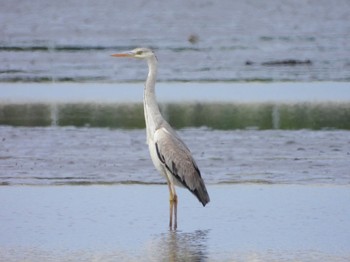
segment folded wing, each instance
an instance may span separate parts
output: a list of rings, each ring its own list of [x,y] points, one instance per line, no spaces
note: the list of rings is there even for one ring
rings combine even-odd
[[[188,148],[176,134],[176,133],[163,127],[158,129],[157,129],[154,136],[154,140],[158,157],[161,162],[165,167],[172,175],[175,180],[190,190],[198,199],[204,206],[210,201],[204,182],[201,176],[200,171],[191,154]]]

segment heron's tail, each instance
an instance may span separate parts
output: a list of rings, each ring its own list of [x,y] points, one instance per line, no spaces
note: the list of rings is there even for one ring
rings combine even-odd
[[[193,190],[191,190],[191,191],[197,198],[202,204],[204,206],[208,203],[210,202],[210,198],[203,180],[201,179],[200,178],[200,182],[198,186]]]

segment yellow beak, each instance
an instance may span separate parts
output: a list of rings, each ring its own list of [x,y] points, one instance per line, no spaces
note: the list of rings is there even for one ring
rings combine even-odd
[[[133,53],[129,52],[125,52],[127,53],[119,53],[113,54],[110,56],[117,57],[133,57]]]

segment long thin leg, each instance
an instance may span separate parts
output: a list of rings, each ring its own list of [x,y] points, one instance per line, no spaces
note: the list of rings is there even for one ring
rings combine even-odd
[[[174,215],[175,217],[174,230],[178,229],[177,228],[177,209],[178,199],[176,194],[175,192],[173,201],[174,203]]]
[[[173,202],[172,197],[170,194],[170,215],[169,224],[169,228],[172,229],[172,221],[173,215],[174,201]]]
[[[169,212],[170,210],[169,228],[172,229],[173,223],[173,217],[174,219],[174,230],[176,230],[177,226],[177,206],[178,200],[176,192],[173,184],[168,180],[168,184],[170,196],[170,207]]]
[[[169,228],[172,229],[173,216],[174,204],[174,200],[173,202],[174,196],[171,185],[170,181],[168,179],[169,195],[170,193],[169,202],[170,205],[168,206],[170,207],[169,212],[170,210],[169,215]]]

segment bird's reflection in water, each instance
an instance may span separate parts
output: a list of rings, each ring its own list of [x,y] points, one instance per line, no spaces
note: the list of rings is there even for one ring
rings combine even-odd
[[[149,254],[151,259],[155,261],[206,261],[208,257],[207,250],[207,245],[208,235],[210,230],[197,230],[193,232],[187,233],[189,232],[174,231],[170,230],[169,232],[161,234],[153,240],[150,249],[151,254]]]

